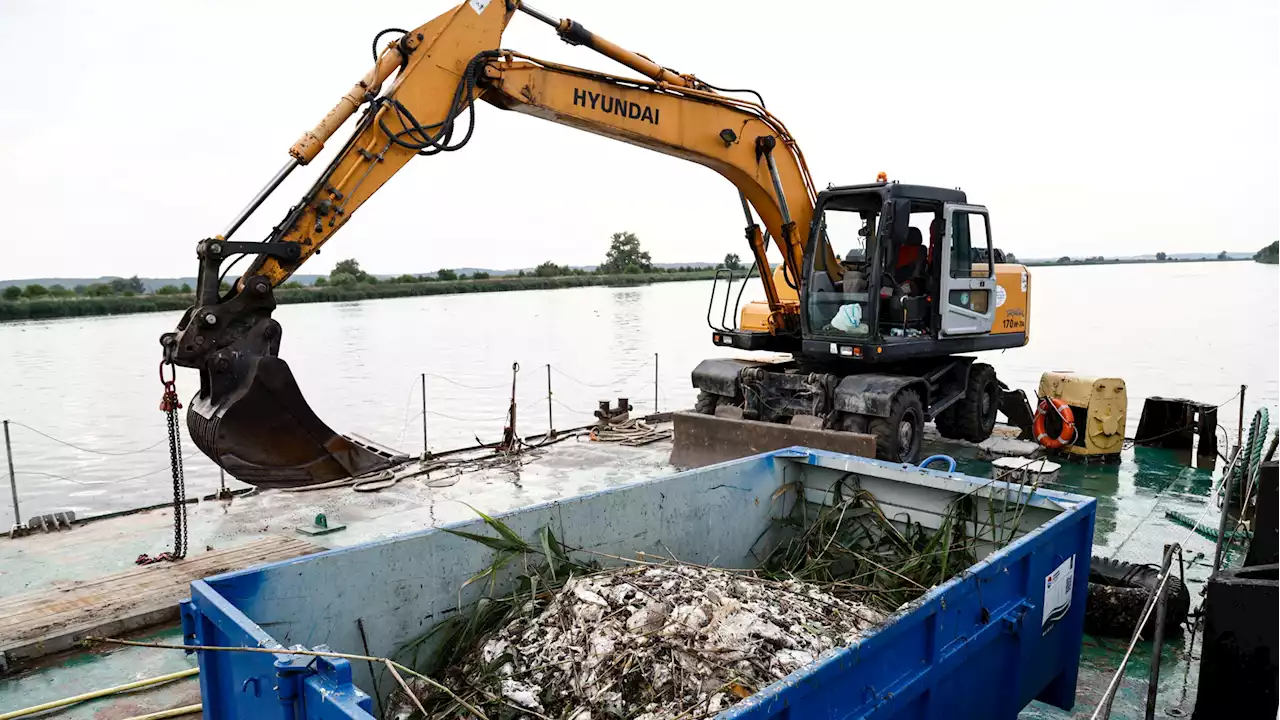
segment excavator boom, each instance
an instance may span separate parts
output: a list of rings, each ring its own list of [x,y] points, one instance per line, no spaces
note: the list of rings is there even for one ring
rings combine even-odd
[[[201,388],[188,411],[188,427],[199,448],[238,479],[263,487],[288,487],[322,483],[383,468],[404,459],[334,432],[308,407],[286,363],[278,356],[282,331],[271,315],[275,305],[273,291],[349,221],[357,209],[413,157],[461,149],[475,130],[476,100],[549,120],[702,164],[734,183],[743,197],[747,237],[759,268],[767,268],[765,238],[772,238],[783,255],[783,277],[798,278],[816,196],[802,153],[783,124],[760,103],[718,93],[692,75],[682,75],[596,35],[572,20],[556,20],[515,0],[469,0],[386,45],[375,64],[314,128],[303,134],[290,150],[288,162],[219,235],[197,244],[200,266],[196,303],[162,340],[168,362],[200,370]],[[499,48],[503,31],[518,10],[554,27],[565,42],[590,48],[644,75],[643,80],[550,63]],[[233,242],[229,238],[293,170],[314,160],[339,127],[359,112],[355,131],[270,236],[260,243]],[[799,315],[795,289],[777,283],[771,273],[761,272],[768,305],[768,331],[794,333]],[[244,253],[255,256],[249,268],[226,294],[218,291],[225,261]],[[748,203],[766,229],[753,220]]]

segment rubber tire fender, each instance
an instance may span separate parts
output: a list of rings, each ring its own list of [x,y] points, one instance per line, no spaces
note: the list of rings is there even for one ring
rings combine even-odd
[[[1090,563],[1088,597],[1085,614],[1085,631],[1092,635],[1108,637],[1129,638],[1141,617],[1148,596],[1158,585],[1160,570],[1158,566],[1150,564],[1136,564],[1094,556]],[[1166,585],[1167,601],[1165,629],[1166,634],[1177,634],[1186,620],[1190,606],[1190,592],[1178,577],[1176,567]],[[1143,629],[1143,638],[1152,638],[1155,624],[1154,610]]]

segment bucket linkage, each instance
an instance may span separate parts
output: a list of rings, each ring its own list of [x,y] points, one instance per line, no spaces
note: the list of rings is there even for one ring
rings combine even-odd
[[[287,363],[279,357],[281,325],[270,317],[276,306],[271,281],[261,274],[243,278],[223,297],[219,297],[218,279],[221,260],[231,254],[252,252],[273,256],[296,255],[297,248],[288,243],[242,243],[213,239],[199,243],[200,275],[197,281],[197,304],[186,311],[175,332],[161,335],[166,362],[199,370],[200,390],[188,405],[187,427],[197,447],[239,481],[267,489],[314,485],[386,469],[408,458],[334,432],[307,404]]]

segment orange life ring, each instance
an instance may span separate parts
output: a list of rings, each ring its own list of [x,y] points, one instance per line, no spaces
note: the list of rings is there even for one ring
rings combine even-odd
[[[1034,420],[1033,428],[1036,441],[1046,448],[1056,449],[1070,444],[1075,437],[1076,431],[1072,409],[1064,401],[1054,398],[1043,398],[1039,404]],[[1046,430],[1046,419],[1051,411],[1058,415],[1062,420],[1062,429],[1056,438],[1049,437]]]

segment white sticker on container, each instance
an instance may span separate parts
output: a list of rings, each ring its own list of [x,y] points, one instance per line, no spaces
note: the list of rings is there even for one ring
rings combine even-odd
[[[490,2],[490,0],[470,0],[468,4],[470,5],[477,14],[481,14],[486,9]]]
[[[1028,282],[1028,274],[1025,272],[1021,272],[1021,290],[1024,294],[1027,290]]]
[[[1002,285],[997,285],[996,292],[996,306],[1000,307],[1005,304],[1007,297],[1007,293]]]
[[[1062,619],[1069,613],[1074,587],[1075,572],[1074,563],[1075,556],[1073,554],[1046,577],[1043,606],[1042,630],[1045,635]]]

